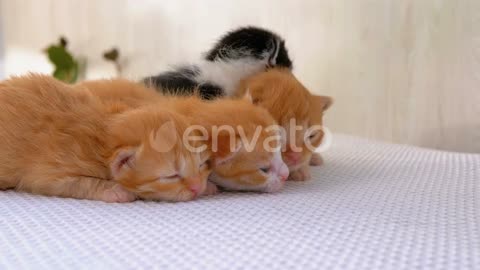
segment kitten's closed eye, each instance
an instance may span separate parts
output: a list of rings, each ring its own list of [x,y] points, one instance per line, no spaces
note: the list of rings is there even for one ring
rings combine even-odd
[[[165,176],[160,177],[156,180],[162,183],[171,183],[176,182],[180,179],[180,175],[176,172]]]
[[[268,173],[270,170],[270,166],[265,166],[267,167],[263,167],[258,170],[262,171],[264,173]]]
[[[162,178],[167,179],[171,179],[180,177],[178,173],[175,173],[173,174],[161,177]]]
[[[317,138],[320,133],[321,132],[314,132],[312,133],[307,137],[311,140],[315,138]]]

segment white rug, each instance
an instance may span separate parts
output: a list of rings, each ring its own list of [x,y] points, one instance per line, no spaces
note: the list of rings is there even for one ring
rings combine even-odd
[[[285,190],[277,194],[228,193],[187,203],[154,203],[108,204],[97,202],[43,197],[11,192],[0,192],[0,269],[256,269],[480,269],[480,155],[457,154],[375,142],[346,136],[336,135],[333,148],[325,154],[326,164],[314,170],[314,180],[303,183],[289,182]]]

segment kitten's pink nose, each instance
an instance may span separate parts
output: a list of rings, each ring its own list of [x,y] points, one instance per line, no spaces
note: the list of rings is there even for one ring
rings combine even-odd
[[[281,159],[279,155],[277,158],[273,160],[272,165],[272,170],[275,171],[276,175],[283,181],[286,181],[289,175],[289,170],[287,166],[282,159]]]
[[[203,192],[203,185],[202,185],[200,177],[196,176],[198,177],[194,177],[188,178],[185,180],[187,184],[188,189],[191,191],[197,196],[202,192]]]
[[[286,181],[289,175],[289,171],[288,167],[284,164],[283,165],[280,169],[279,172],[279,177],[280,177],[282,181]]]

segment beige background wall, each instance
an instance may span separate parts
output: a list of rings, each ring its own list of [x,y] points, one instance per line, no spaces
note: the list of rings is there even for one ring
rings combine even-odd
[[[165,69],[168,65],[197,58],[216,38],[227,30],[240,25],[251,24],[268,27],[284,36],[295,62],[295,73],[314,92],[331,95],[336,98],[336,103],[328,115],[327,124],[333,131],[397,142],[457,151],[480,152],[480,0],[316,0],[258,0],[254,1],[194,0],[0,0],[1,23],[3,30],[7,74],[18,74],[31,70],[49,72],[51,67],[39,51],[61,34],[69,38],[74,52],[87,58],[89,67],[88,78],[111,76],[114,69],[100,57],[102,51],[114,45],[118,46],[128,59],[126,75],[131,78],[139,78]]]

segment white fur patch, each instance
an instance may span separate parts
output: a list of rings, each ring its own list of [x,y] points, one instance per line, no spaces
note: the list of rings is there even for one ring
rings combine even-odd
[[[232,96],[236,90],[241,80],[265,69],[268,63],[268,59],[262,60],[247,58],[235,60],[217,60],[213,62],[209,61],[203,61],[198,65],[201,71],[201,73],[194,79],[199,83],[214,83],[222,88],[227,96]]]
[[[268,175],[268,176],[264,190],[266,192],[276,192],[280,190],[283,186],[285,181],[281,179],[281,175],[285,175],[285,180],[288,176],[288,168],[286,164],[284,163],[282,159],[280,150],[276,152],[275,151],[272,161],[271,160],[272,167]]]
[[[275,45],[273,49],[274,50],[271,57],[269,58],[269,62],[270,66],[275,66],[276,64],[277,59],[280,49],[281,41],[279,39],[275,39]]]

